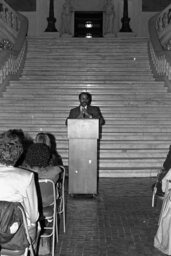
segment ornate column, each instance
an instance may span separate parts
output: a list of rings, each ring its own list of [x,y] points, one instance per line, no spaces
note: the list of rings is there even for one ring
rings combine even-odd
[[[48,24],[47,28],[46,28],[45,32],[56,32],[58,31],[55,26],[56,18],[54,16],[54,0],[50,0],[49,5],[49,17],[47,18]]]
[[[132,30],[129,25],[130,19],[128,16],[128,0],[124,0],[123,11],[123,17],[121,19],[122,25],[122,29],[121,27],[120,32],[132,32]]]

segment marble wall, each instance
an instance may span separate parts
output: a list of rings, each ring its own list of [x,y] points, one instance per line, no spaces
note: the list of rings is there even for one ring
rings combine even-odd
[[[137,36],[144,37],[148,36],[148,20],[151,16],[155,15],[155,12],[142,12],[142,0],[128,0],[129,12],[130,22],[130,26],[132,30]],[[47,18],[49,15],[49,0],[37,0],[36,7],[36,12],[21,12],[29,19],[29,35],[36,36],[43,34],[47,26]],[[106,0],[71,0],[75,11],[101,11]],[[123,13],[123,0],[112,0],[115,10],[115,16],[114,29],[116,34],[119,31],[122,25],[121,20]],[[57,29],[60,30],[61,22],[61,13],[64,2],[64,0],[54,0],[54,13],[56,20],[55,24]],[[72,22],[72,34],[74,29],[74,15],[73,13]]]

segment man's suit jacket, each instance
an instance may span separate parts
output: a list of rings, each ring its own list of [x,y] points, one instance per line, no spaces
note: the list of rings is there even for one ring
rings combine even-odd
[[[87,106],[87,110],[88,114],[89,114],[93,117],[91,118],[98,119],[99,119],[100,126],[101,124],[102,126],[105,122],[105,121],[102,115],[99,107],[95,106]],[[79,117],[80,111],[80,106],[76,107],[70,110],[69,117],[66,119],[77,119],[78,115]]]

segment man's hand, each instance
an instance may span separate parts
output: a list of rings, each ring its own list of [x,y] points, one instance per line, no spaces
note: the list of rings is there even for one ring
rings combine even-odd
[[[83,117],[84,118],[92,118],[92,115],[88,114],[87,109],[85,108],[82,109]]]

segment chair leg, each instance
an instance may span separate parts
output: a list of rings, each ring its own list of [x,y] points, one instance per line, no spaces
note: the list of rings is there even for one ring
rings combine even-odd
[[[53,225],[53,229],[52,242],[52,256],[56,255],[55,254],[55,244],[56,232],[56,228],[55,230],[56,224],[56,219],[54,216]]]
[[[63,232],[65,233],[66,232],[66,228],[65,217],[65,199],[63,196],[63,213],[62,211],[63,217]]]
[[[58,213],[56,213],[56,221],[55,225],[56,233],[55,231],[56,235],[56,240],[58,244],[59,238],[58,231],[59,233],[58,226]]]

